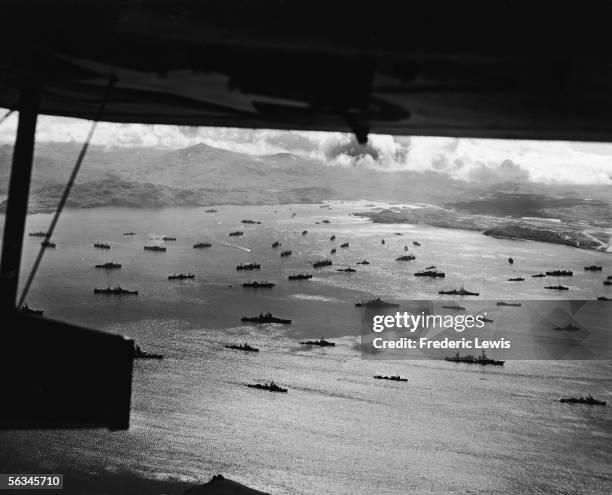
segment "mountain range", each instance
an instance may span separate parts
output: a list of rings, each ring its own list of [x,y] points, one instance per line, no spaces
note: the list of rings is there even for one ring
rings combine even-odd
[[[481,184],[455,180],[435,172],[399,171],[383,171],[363,166],[332,166],[317,160],[286,153],[267,155],[253,155],[216,148],[205,144],[198,144],[187,148],[175,150],[141,147],[137,148],[90,146],[66,206],[74,208],[86,208],[102,206],[156,207],[177,206],[202,206],[224,204],[264,204],[317,203],[323,200],[353,200],[358,199],[383,200],[391,202],[466,205],[465,200],[471,201],[497,190],[512,190],[513,184]],[[81,148],[79,143],[36,143],[30,199],[30,212],[48,212],[54,210]],[[522,185],[532,194],[586,197],[608,201],[610,195],[610,186],[553,186],[541,184]],[[1,145],[0,153],[0,208],[4,208],[13,146]]]

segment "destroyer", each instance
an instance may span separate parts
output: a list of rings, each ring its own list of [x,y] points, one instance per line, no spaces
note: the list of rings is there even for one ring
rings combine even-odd
[[[292,255],[292,251],[290,250],[284,250],[286,251],[281,252],[281,257],[288,257]]]
[[[514,278],[509,278],[508,281],[514,281],[512,282],[519,281],[524,281],[525,279],[521,277],[516,277]]]
[[[561,331],[578,331],[581,329],[578,327],[574,326],[570,323],[563,327],[556,327],[552,330]]]
[[[287,388],[283,388],[277,385],[273,382],[269,382],[271,383],[261,384],[247,384],[247,387],[263,390],[266,390],[272,392],[287,393],[288,389]]]
[[[592,266],[585,266],[584,269],[586,271],[602,271],[602,266],[590,265]]]
[[[322,336],[321,339],[317,340],[313,340],[303,341],[299,343],[302,345],[316,346],[325,347],[332,347],[336,345],[334,344],[336,343],[325,340]]]
[[[109,250],[111,248],[109,244],[101,243],[94,243],[94,247],[97,248],[101,249],[105,249]]]
[[[34,237],[46,237],[47,235],[47,233],[42,231],[37,231],[39,232],[33,232],[29,233],[29,236]]]
[[[553,290],[565,291],[570,289],[569,288],[565,286],[561,285],[557,285],[553,286],[547,286],[543,287],[546,289]]]
[[[195,275],[190,273],[186,274],[175,274],[168,276],[168,280],[179,280],[194,279]]]
[[[56,244],[54,242],[48,241],[42,241],[40,245],[46,248],[50,248],[54,249],[56,248]]]
[[[416,256],[412,255],[403,255],[397,258],[396,257],[396,261],[411,261],[416,259]]]
[[[243,316],[241,319],[242,322],[246,322],[264,324],[270,323],[287,324],[291,324],[293,320],[289,319],[284,319],[275,317],[269,312],[265,314],[260,313],[260,315],[253,317],[247,317]]]
[[[542,278],[546,276],[546,275],[542,273],[540,273],[532,275],[532,278]]]
[[[387,375],[374,375],[374,379],[386,380],[402,382],[406,382],[409,380],[406,378],[402,378],[401,376],[397,375],[385,376]]]
[[[349,267],[345,268],[341,268],[336,270],[339,272],[346,272],[351,273],[356,272],[356,269]]]
[[[133,358],[136,359],[150,359],[161,360],[165,357],[164,356],[160,354],[151,353],[143,350],[137,345],[135,345],[133,353]]]
[[[259,352],[259,349],[253,347],[249,345],[245,341],[245,344],[243,345],[229,344],[231,345],[225,345],[225,348],[244,351],[249,352]]]
[[[227,235],[232,236],[241,236],[243,235],[243,231],[233,231],[235,232],[231,232]]]
[[[367,307],[376,308],[395,307],[399,307],[400,304],[387,302],[383,300],[379,297],[362,303],[362,302],[355,303],[355,307]]]
[[[166,247],[156,245],[153,245],[149,246],[144,246],[144,250],[147,251],[162,252],[166,252]]]
[[[501,306],[516,307],[521,307],[521,303],[508,303],[504,301],[497,301],[497,306]]]
[[[236,267],[236,270],[240,271],[245,270],[260,270],[261,266],[260,264],[256,263],[242,263]]]
[[[582,404],[591,405],[606,406],[607,402],[605,401],[598,400],[594,398],[590,395],[586,397],[572,398],[563,398],[558,401],[562,403],[577,404]]]
[[[108,287],[103,289],[99,288],[94,288],[94,294],[120,295],[137,295],[139,291],[133,291],[124,289],[118,286],[112,288]]]
[[[193,245],[194,250],[195,249],[198,249],[209,248],[212,246],[211,243],[207,242],[199,242]]]
[[[319,268],[328,266],[332,266],[332,261],[330,260],[321,260],[313,263],[313,268]]]
[[[573,276],[573,272],[570,270],[554,270],[552,271],[547,271],[546,274],[548,276]]]
[[[445,278],[445,273],[437,270],[426,269],[415,273],[414,276],[419,277],[441,278]]]
[[[357,264],[364,265],[368,265],[371,263],[365,259],[361,261],[356,263]]]
[[[252,281],[250,282],[246,282],[242,284],[243,287],[248,288],[271,288],[275,287],[276,284],[268,281]]]
[[[457,352],[455,356],[451,357],[444,357],[445,361],[470,364],[485,365],[492,365],[503,366],[506,361],[494,360],[488,358],[483,350],[481,355],[477,357],[471,356],[473,355],[462,356]]]
[[[100,269],[121,269],[122,265],[117,263],[111,262],[107,262],[107,263],[95,265],[95,268]]]
[[[347,248],[349,247],[349,243],[347,242],[340,244],[340,248]]]
[[[288,276],[288,280],[307,280],[313,278],[313,276],[312,274],[308,274],[300,273],[298,274],[290,275]]]
[[[176,241],[176,237],[170,236],[163,236],[162,239],[164,241]]]
[[[466,308],[459,305],[442,305],[441,308],[446,309],[448,309],[460,311],[464,311]]]
[[[446,291],[439,291],[438,294],[443,295],[464,296],[479,296],[479,293],[472,292],[467,290],[462,286],[460,289],[454,289]]]

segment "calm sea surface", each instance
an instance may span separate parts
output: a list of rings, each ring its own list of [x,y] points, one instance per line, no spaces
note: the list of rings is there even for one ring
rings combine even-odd
[[[612,297],[612,288],[601,286],[602,275],[583,271],[584,265],[604,264],[604,274],[612,274],[612,255],[542,243],[493,239],[473,232],[408,225],[378,225],[349,214],[368,209],[367,203],[332,203],[330,210],[314,205],[253,206],[219,206],[217,214],[206,214],[203,208],[144,210],[110,208],[65,211],[53,238],[58,248],[47,252],[27,301],[31,307],[44,309],[47,316],[133,337],[146,350],[164,353],[166,360],[135,362],[131,427],[128,432],[0,432],[1,462],[15,466],[22,459],[48,469],[69,465],[87,471],[128,471],[152,478],[178,478],[201,483],[217,473],[271,493],[385,494],[390,493],[612,493],[612,408],[561,405],[555,400],[564,395],[592,395],[612,403],[612,363],[608,361],[509,361],[500,370],[435,361],[369,361],[359,353],[360,312],[353,303],[377,296],[389,299],[438,299],[437,290],[461,286],[481,293],[481,300]],[[575,277],[552,282],[571,286],[567,294],[556,294],[542,288],[552,281],[530,278],[533,273],[558,268],[574,269]],[[241,324],[240,317],[267,311],[294,320],[291,326]],[[288,282],[289,273],[312,272],[311,262],[330,256],[330,248],[337,247],[333,267],[317,271],[311,281]],[[111,285],[140,291],[136,297],[93,296],[93,288]],[[243,384],[271,380],[289,388],[289,393],[277,395],[247,388]],[[40,238],[26,238],[22,276],[24,281],[36,254]],[[447,273],[444,280],[417,280],[412,273],[433,264]],[[336,348],[312,349],[297,344],[303,338],[323,337],[335,340]],[[26,231],[46,230],[51,215],[30,215]],[[167,253],[144,252],[144,244],[159,243],[162,235],[177,236],[176,242],[165,242]],[[225,344],[247,342],[261,349],[255,356],[223,348]],[[244,280],[270,280],[278,284],[273,290],[244,289]],[[382,382],[371,379],[377,373],[407,376],[407,383]],[[237,272],[235,266],[243,261],[263,264],[260,272]],[[123,264],[121,271],[95,270],[92,265],[110,260]],[[194,272],[195,281],[167,281],[168,274]],[[394,262],[406,245],[417,260],[409,263]],[[191,248],[198,241],[210,241],[214,247],[198,250]],[[357,273],[337,273],[336,267],[358,266]],[[93,242],[110,243],[111,251],[93,249]],[[527,280],[519,284],[505,281],[521,274]],[[261,225],[241,225],[242,218],[261,221]],[[233,230],[244,230],[243,237],[227,237]],[[292,257],[280,258],[283,249],[292,249]],[[349,249],[339,249],[341,242],[350,242]],[[365,258],[370,264],[354,265]],[[283,245],[272,250],[274,240]]]

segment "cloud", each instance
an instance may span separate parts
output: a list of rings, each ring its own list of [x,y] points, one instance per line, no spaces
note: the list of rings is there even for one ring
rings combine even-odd
[[[561,184],[612,184],[612,144],[603,143],[548,142],[540,141],[371,135],[367,143],[361,146],[351,133],[177,126],[103,123],[98,124],[92,143],[106,146],[145,147],[176,149],[201,143],[242,153],[262,155],[287,152],[322,162],[330,166],[365,167],[386,171],[408,170],[437,173],[459,180],[491,183],[517,180]],[[46,116],[40,116],[38,123],[36,138],[38,142],[54,141],[83,142],[91,124],[83,120]],[[13,143],[16,129],[16,114],[0,124],[0,144]]]

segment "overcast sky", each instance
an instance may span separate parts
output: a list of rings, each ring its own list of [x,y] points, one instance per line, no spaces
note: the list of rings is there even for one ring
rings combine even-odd
[[[372,135],[366,147],[358,145],[351,134],[318,132],[237,129],[231,128],[205,128],[153,125],[100,123],[92,142],[106,146],[144,146],[175,149],[202,143],[221,148],[252,154],[267,154],[287,152],[320,160],[332,166],[363,166],[389,170],[407,169],[424,171],[433,170],[464,180],[475,180],[483,182],[497,182],[501,180],[590,184],[612,184],[612,144],[471,139],[463,138],[405,137],[382,135]],[[38,121],[37,142],[83,142],[91,122],[75,119],[41,116]],[[13,143],[18,116],[14,114],[0,125],[0,144]],[[0,109],[0,116],[6,112]]]

